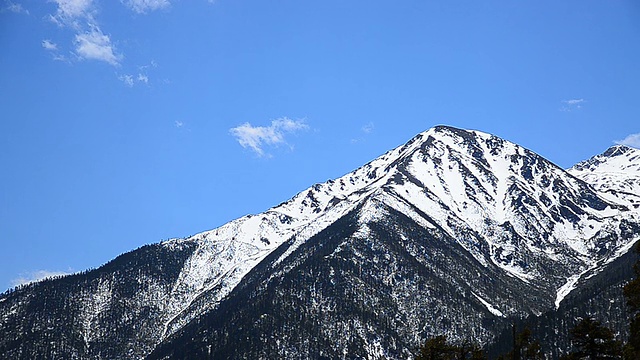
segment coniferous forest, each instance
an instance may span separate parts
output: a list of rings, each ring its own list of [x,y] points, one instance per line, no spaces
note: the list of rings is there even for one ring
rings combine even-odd
[[[531,319],[529,324],[525,321],[513,321],[510,331],[510,336],[504,333],[498,343],[490,344],[483,349],[478,344],[470,342],[455,344],[448,341],[446,336],[438,336],[428,339],[421,345],[415,358],[417,360],[476,360],[485,359],[508,360],[541,360],[549,358],[564,360],[584,360],[607,359],[634,360],[640,359],[640,260],[638,256],[640,252],[640,245],[635,246],[636,263],[632,266],[635,277],[624,285],[622,291],[628,310],[625,314],[629,321],[628,327],[625,332],[615,333],[603,323],[587,315],[575,318],[575,324],[568,332],[569,345],[564,348],[571,349],[567,352],[561,353],[557,350],[558,344],[542,344],[529,327],[532,323],[540,329],[541,318]],[[547,356],[543,350],[543,346],[548,349]],[[499,350],[504,353],[495,355]],[[521,326],[521,331],[515,330]],[[491,352],[493,356],[487,355]],[[628,261],[623,262],[628,265]],[[542,336],[547,339],[551,338]],[[511,343],[507,344],[510,339]]]

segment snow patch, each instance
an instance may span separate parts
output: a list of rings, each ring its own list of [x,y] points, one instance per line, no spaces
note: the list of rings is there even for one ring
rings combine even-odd
[[[500,317],[505,317],[505,315],[499,310],[492,305],[481,297],[475,293],[471,292],[493,315]]]
[[[588,272],[588,270],[580,273],[581,274],[574,275],[568,278],[566,283],[561,287],[557,290],[557,294],[555,302],[556,309],[558,309],[563,299],[572,291],[576,288],[577,283],[580,278],[584,273]]]

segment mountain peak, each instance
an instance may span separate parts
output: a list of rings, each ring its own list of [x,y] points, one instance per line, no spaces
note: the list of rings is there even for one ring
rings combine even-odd
[[[618,144],[610,147],[602,153],[580,162],[573,166],[570,170],[579,171],[585,170],[594,171],[604,171],[606,170],[600,167],[604,164],[609,164],[608,168],[617,167],[636,166],[640,164],[640,150],[622,144]]]
[[[609,200],[621,203],[631,208],[640,210],[640,150],[623,145],[616,145],[609,148],[604,152],[589,159],[581,162],[569,169],[568,172],[574,176],[590,184],[597,190],[601,191]]]
[[[617,145],[612,146],[603,153],[602,155],[608,157],[618,156],[623,155],[630,152],[637,151],[637,149],[632,148],[626,145],[621,144],[617,144]]]
[[[471,130],[459,128],[447,125],[437,125],[422,133],[428,135],[439,136],[456,137],[462,139],[471,140],[479,138],[488,138],[493,136],[493,135],[476,130]]]

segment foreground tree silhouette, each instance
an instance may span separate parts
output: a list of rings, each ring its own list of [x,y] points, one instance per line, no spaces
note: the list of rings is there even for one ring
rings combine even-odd
[[[498,356],[498,360],[543,360],[544,358],[541,349],[541,345],[537,340],[533,341],[531,329],[524,327],[523,331],[516,335],[514,330],[514,349],[505,355]]]
[[[629,338],[627,343],[624,348],[624,358],[628,360],[635,360],[640,359],[640,260],[634,264],[635,278],[624,287],[624,292],[630,312],[631,317]],[[640,253],[640,244],[635,247],[635,252]]]
[[[471,344],[464,344],[460,346],[451,345],[447,341],[446,336],[437,336],[437,337],[429,339],[421,346],[418,354],[415,359],[418,360],[487,360],[483,352],[478,346]]]
[[[420,347],[420,352],[416,359],[417,360],[447,360],[452,359],[453,348],[447,343],[446,336],[437,336],[437,337],[429,339]]]
[[[601,325],[599,322],[589,318],[585,318],[580,321],[570,332],[572,339],[572,343],[577,350],[562,357],[561,360],[587,360],[622,359],[622,352],[620,343],[614,339],[612,331],[606,327]]]

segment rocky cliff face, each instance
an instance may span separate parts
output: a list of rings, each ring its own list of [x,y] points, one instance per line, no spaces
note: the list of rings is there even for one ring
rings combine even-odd
[[[139,249],[91,272],[23,287],[0,297],[0,352],[12,359],[47,352],[85,358],[186,358],[190,357],[233,358],[408,358],[425,336],[445,334],[456,341],[492,342],[511,319],[554,312],[585,278],[602,271],[627,252],[640,235],[637,188],[640,183],[637,150],[617,146],[567,172],[529,150],[488,134],[442,126],[428,130],[344,177],[315,185],[265,213],[239,218],[219,228],[184,239],[174,239],[144,249],[159,261],[150,265]],[[66,295],[67,301],[49,301],[46,288]],[[41,329],[64,327],[64,337]],[[109,337],[113,324],[119,324],[117,335]],[[40,325],[43,313],[56,313]],[[37,331],[29,331],[27,324],[40,324]],[[121,258],[137,259],[125,265]]]

